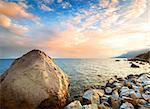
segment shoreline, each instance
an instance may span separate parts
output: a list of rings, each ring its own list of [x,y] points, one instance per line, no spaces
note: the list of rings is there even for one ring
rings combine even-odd
[[[84,91],[84,93],[80,99],[81,100],[76,99],[69,101],[68,105],[63,109],[67,109],[108,109],[123,109],[124,106],[124,108],[135,109],[140,109],[144,107],[144,109],[149,109],[150,107],[150,72],[146,72],[148,73],[135,74],[137,75],[130,74],[126,77],[118,77],[117,75],[109,79],[105,85],[103,86],[98,86],[92,87]],[[133,108],[131,108],[127,107],[129,106]],[[78,108],[73,108],[76,107]]]

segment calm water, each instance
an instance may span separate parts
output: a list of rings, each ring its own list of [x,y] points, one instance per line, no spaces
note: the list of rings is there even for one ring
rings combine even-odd
[[[96,85],[102,85],[110,78],[115,75],[117,75],[123,77],[128,75],[129,74],[137,74],[141,73],[146,72],[150,73],[150,66],[148,63],[144,65],[140,65],[140,68],[131,68],[129,62],[124,59],[119,59],[122,61],[114,61],[117,59],[55,59],[55,63],[59,66],[69,75],[71,83],[70,86],[70,94],[76,96],[82,95],[81,94],[85,87]],[[0,70],[1,74],[10,66],[13,61],[12,59],[8,59],[6,60],[0,60]]]

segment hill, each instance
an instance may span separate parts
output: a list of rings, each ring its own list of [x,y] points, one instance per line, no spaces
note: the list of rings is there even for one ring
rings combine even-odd
[[[114,57],[116,58],[133,58],[141,54],[148,52],[150,49],[140,49],[142,50],[138,50],[130,51],[119,56]]]

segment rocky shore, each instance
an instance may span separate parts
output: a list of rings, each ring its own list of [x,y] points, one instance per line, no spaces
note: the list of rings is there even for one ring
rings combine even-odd
[[[100,86],[100,85],[87,88],[78,100],[76,99],[73,100],[69,98],[68,94],[69,80],[68,76],[54,63],[52,58],[51,58],[43,52],[39,50],[33,50],[19,58],[15,60],[11,66],[4,74],[0,76],[0,108],[3,109],[150,109],[150,73],[143,73],[139,75],[129,75],[124,78],[116,76],[110,78],[104,86]]]
[[[140,61],[150,63],[150,51],[147,52],[142,54],[141,54],[133,58],[129,58],[128,61]]]
[[[96,88],[90,89],[84,92],[84,93],[81,100],[79,101],[77,100],[73,101],[64,108],[65,109],[150,109],[150,73],[143,73],[139,75],[128,75],[127,77],[123,78],[122,78],[115,76],[113,78],[109,79],[105,86],[103,86]]]

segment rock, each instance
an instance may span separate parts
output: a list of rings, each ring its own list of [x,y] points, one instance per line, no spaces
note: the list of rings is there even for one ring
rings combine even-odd
[[[150,106],[144,105],[138,105],[138,109],[150,109]]]
[[[67,105],[64,109],[82,109],[82,105],[81,105],[80,101],[76,101],[78,100],[74,101]]]
[[[139,68],[139,66],[133,63],[131,65],[132,68]]]
[[[114,61],[121,61],[117,59],[117,60]]]
[[[123,97],[124,101],[132,104],[132,105],[136,107],[140,102],[139,99],[127,97]]]
[[[56,65],[54,64],[52,59],[43,52],[39,50],[33,50],[28,53],[24,55],[20,58],[16,59],[9,69],[3,74],[6,76],[2,76],[1,83],[0,81],[1,89],[0,88],[1,103],[0,101],[1,108],[14,109],[36,109],[34,108],[43,109],[43,108],[50,109],[56,109],[65,105],[66,105],[66,100],[68,93],[68,87],[69,83],[67,75]]]
[[[128,96],[129,94],[129,88],[124,86],[123,86],[120,91],[120,96]]]
[[[107,94],[111,94],[112,92],[112,88],[110,87],[106,87],[105,90],[106,95]]]
[[[98,108],[97,104],[91,104],[87,105],[83,105],[83,109],[98,109]]]
[[[143,91],[143,87],[141,86],[132,85],[132,88],[137,92],[138,92],[142,93]]]
[[[118,90],[114,90],[112,93],[112,99],[115,100],[119,100],[119,97]]]
[[[121,101],[120,103],[120,100],[111,98],[111,104],[113,109],[119,109],[120,105]]]
[[[146,65],[142,62],[141,62],[138,64],[144,65]]]
[[[148,94],[142,93],[142,96],[145,100],[150,101],[150,94]]]
[[[130,103],[127,102],[123,103],[120,107],[120,109],[134,109],[134,106]]]
[[[148,51],[135,57],[132,59],[144,62],[149,62],[150,64],[150,51]]]
[[[89,104],[90,103],[99,104],[100,103],[99,99],[100,101],[99,97],[104,95],[104,92],[102,90],[94,89],[89,89],[91,90],[87,90],[84,94],[83,97],[83,101],[84,103],[82,104]]]
[[[138,83],[139,81],[143,86],[148,85],[150,84],[150,74],[144,74],[140,75],[141,76],[137,79]]]
[[[111,108],[107,102],[104,103],[99,105],[98,104],[98,109],[111,109]]]
[[[123,84],[116,82],[112,85],[114,85],[116,89],[120,89],[123,85]]]

